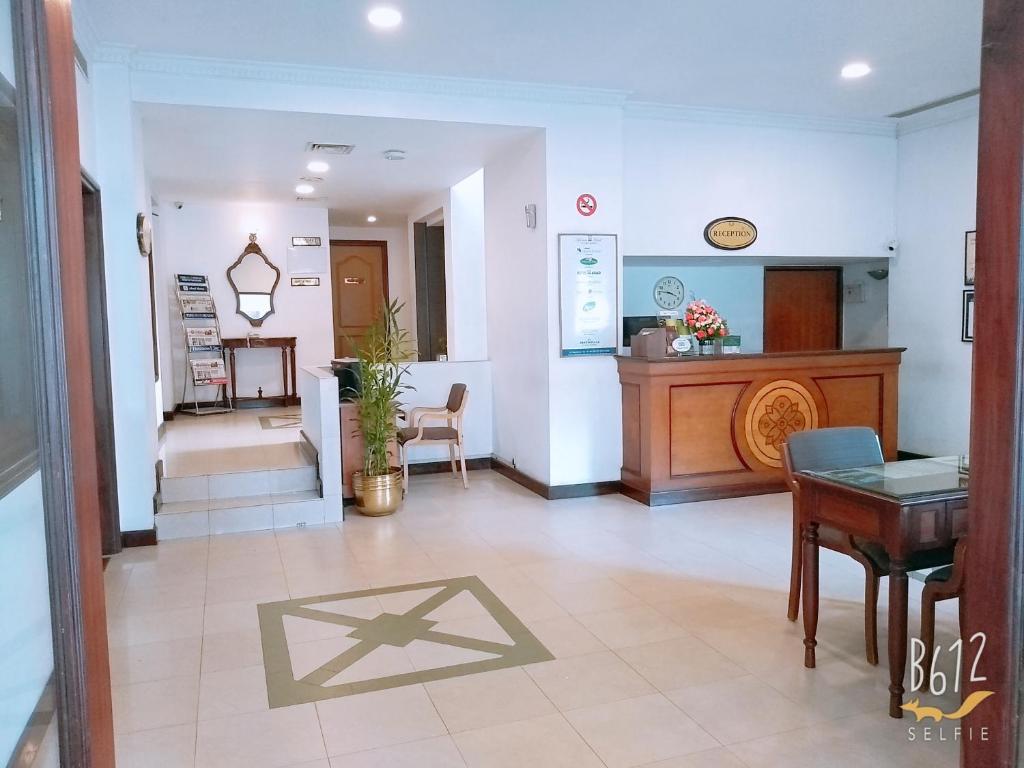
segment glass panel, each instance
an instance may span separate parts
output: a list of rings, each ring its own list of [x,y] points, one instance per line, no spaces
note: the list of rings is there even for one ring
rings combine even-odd
[[[36,410],[36,377],[30,304],[29,260],[27,255],[23,181],[20,166],[16,91],[13,86],[12,60],[6,47],[0,61],[0,436],[0,578],[0,656],[0,763],[38,767],[59,765],[53,684],[53,648],[43,493],[37,453]],[[10,41],[11,20],[9,3],[0,3],[0,38]]]
[[[921,496],[953,493],[968,489],[968,463],[964,457],[942,457],[940,458],[895,462],[859,468],[823,471],[810,471],[806,474],[855,488],[887,496],[901,501]]]

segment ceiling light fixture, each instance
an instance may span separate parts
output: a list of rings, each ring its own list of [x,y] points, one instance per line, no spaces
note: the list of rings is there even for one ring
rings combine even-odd
[[[372,224],[373,223],[377,222],[377,217],[374,215],[369,215],[366,220],[367,222]]]
[[[391,161],[406,160],[406,153],[404,150],[396,149],[388,149],[383,152],[384,159]]]
[[[308,195],[313,193],[315,189],[312,184],[304,183],[298,184],[295,188],[295,192],[300,195]]]
[[[398,27],[402,21],[402,15],[400,11],[392,7],[380,6],[370,10],[367,16],[368,21],[374,26],[383,29],[392,29]]]
[[[841,71],[841,76],[845,79],[857,79],[865,76],[872,71],[870,66],[864,62],[854,62],[844,66]]]
[[[326,173],[330,168],[329,164],[323,161],[315,160],[310,162],[306,165],[308,170],[314,173]]]

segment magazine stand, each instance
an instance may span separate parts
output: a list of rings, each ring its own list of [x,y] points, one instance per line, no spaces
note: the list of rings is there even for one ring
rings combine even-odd
[[[181,403],[182,412],[197,416],[231,412],[232,408],[227,389],[228,381],[220,326],[207,275],[177,274],[176,278],[183,336],[185,345],[185,367]],[[214,399],[201,406],[198,394],[199,387],[216,387]],[[192,408],[185,407],[187,393],[190,382],[192,390]]]

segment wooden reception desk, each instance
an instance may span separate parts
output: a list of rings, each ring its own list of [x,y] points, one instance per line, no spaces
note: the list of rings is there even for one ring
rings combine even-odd
[[[696,356],[652,360],[629,357],[617,357],[622,392],[623,462],[621,473],[623,493],[649,505],[655,505],[775,492],[785,490],[780,448],[787,435],[796,430],[834,426],[870,426],[879,434],[886,460],[896,459],[898,382],[902,348],[816,352]]]

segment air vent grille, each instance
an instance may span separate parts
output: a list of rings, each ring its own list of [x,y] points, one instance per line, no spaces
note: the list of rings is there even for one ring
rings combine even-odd
[[[350,155],[355,148],[355,145],[317,142],[308,142],[305,149],[310,152],[319,152],[336,155]]]

